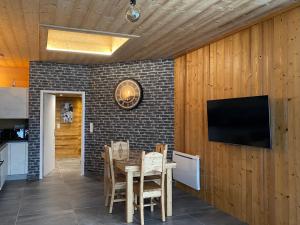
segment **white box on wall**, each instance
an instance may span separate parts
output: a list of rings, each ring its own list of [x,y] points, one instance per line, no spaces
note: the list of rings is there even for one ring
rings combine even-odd
[[[196,190],[200,191],[200,160],[199,156],[195,156],[184,153],[173,151],[173,161],[176,162],[176,167],[173,172],[174,176],[174,180],[178,181],[186,185],[191,187]]]

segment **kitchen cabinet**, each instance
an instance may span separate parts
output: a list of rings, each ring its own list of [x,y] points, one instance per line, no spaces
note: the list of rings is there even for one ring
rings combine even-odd
[[[28,170],[28,143],[26,142],[10,142],[12,143],[8,143],[8,174],[9,176],[16,175],[23,175],[27,174]]]
[[[13,180],[26,179],[27,174],[28,170],[28,142],[8,142],[0,147],[0,161],[2,165],[1,164],[0,171],[0,190],[1,190],[6,180]]]
[[[28,118],[28,88],[0,88],[0,119],[24,119]]]
[[[0,169],[0,190],[1,190],[4,184],[6,179],[7,179],[8,167],[8,145],[6,144],[1,147],[0,148],[0,160],[1,164]]]

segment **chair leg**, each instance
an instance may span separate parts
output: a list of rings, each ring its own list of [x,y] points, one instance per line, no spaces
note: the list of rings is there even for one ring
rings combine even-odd
[[[112,191],[110,204],[109,213],[112,213],[113,206],[115,194],[115,190],[116,189],[112,188]]]
[[[140,210],[140,221],[141,225],[144,225],[144,200],[142,196],[140,196],[140,204],[139,202],[140,208],[139,206]]]
[[[165,199],[164,192],[161,197],[161,211],[162,221],[165,222]]]
[[[150,204],[151,212],[155,211],[154,210],[154,205],[153,198],[150,199]]]
[[[134,205],[134,210],[137,210],[138,197],[135,193],[134,197],[135,207]]]

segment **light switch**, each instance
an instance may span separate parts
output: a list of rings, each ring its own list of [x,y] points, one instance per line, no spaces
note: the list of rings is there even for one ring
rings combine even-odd
[[[93,127],[94,129],[93,124],[93,123],[90,123],[90,133],[93,133]]]

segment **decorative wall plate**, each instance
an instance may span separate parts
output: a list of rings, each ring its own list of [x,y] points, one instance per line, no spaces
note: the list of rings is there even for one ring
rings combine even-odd
[[[117,85],[115,89],[115,100],[118,105],[123,109],[129,110],[135,108],[140,102],[142,98],[142,89],[140,85],[136,80],[132,79],[126,79],[121,81],[117,84]]]

